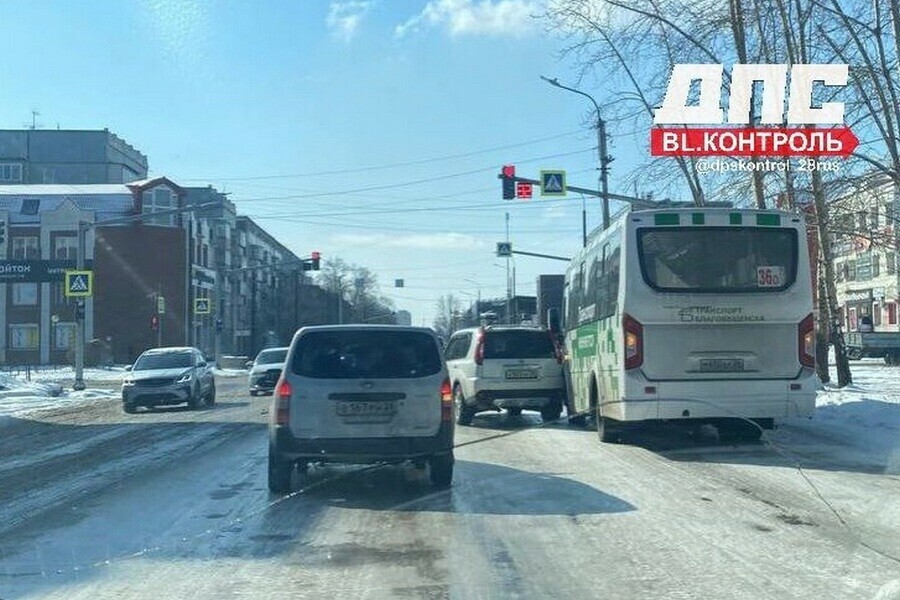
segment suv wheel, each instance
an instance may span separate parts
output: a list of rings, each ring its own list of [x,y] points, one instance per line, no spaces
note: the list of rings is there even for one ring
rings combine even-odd
[[[282,459],[270,451],[268,459],[268,487],[271,492],[281,494],[291,492],[291,478],[295,467],[292,462]]]
[[[200,406],[200,402],[201,400],[199,390],[195,386],[192,390],[188,398],[187,403],[189,410],[197,410]]]
[[[211,406],[215,404],[216,394],[216,388],[214,383],[213,383],[207,395],[206,400],[206,405]]]
[[[452,453],[444,455],[432,456],[428,460],[430,483],[437,488],[445,489],[451,486],[453,476],[454,458]]]
[[[562,406],[558,402],[554,401],[541,408],[541,416],[544,423],[556,421],[560,418],[562,411]]]
[[[475,408],[466,405],[465,398],[460,385],[457,385],[454,389],[454,402],[458,424],[466,426],[470,425],[475,414]]]
[[[138,411],[136,405],[129,403],[123,403],[123,408],[124,412],[130,414],[134,414]]]

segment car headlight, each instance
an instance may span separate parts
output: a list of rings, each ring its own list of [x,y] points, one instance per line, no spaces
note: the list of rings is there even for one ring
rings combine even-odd
[[[185,383],[191,381],[192,377],[192,376],[191,372],[188,372],[184,374],[175,382],[178,383]]]

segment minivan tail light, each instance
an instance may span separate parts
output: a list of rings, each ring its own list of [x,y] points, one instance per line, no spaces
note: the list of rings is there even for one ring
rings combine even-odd
[[[476,334],[476,345],[474,353],[474,360],[477,365],[483,365],[484,355],[484,341],[486,333],[482,328]]]
[[[799,362],[806,367],[814,368],[815,364],[815,345],[814,318],[812,312],[798,324],[798,344]]]
[[[288,425],[290,418],[289,410],[291,397],[293,392],[292,387],[288,381],[282,375],[275,387],[274,410],[274,425]]]
[[[624,314],[623,321],[625,356],[624,365],[626,370],[638,368],[643,364],[643,326],[635,319],[628,314]]]
[[[449,379],[445,379],[442,383],[440,389],[441,415],[441,422],[452,422],[453,418],[453,399],[451,383]]]

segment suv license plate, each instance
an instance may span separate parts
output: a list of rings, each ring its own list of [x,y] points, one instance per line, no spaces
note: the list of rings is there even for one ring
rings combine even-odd
[[[346,417],[359,416],[393,416],[396,412],[396,407],[394,402],[390,401],[339,401],[336,406],[336,412],[338,416]]]
[[[505,374],[506,379],[511,380],[536,379],[538,378],[537,374],[534,370],[526,369],[517,369],[513,370],[507,370]]]
[[[736,359],[700,359],[699,364],[699,370],[702,372],[739,372],[744,371],[744,360],[735,358]]]

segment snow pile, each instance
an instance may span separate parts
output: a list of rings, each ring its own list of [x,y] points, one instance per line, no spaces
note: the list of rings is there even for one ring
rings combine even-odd
[[[215,368],[213,370],[215,375],[219,377],[245,377],[248,375],[248,371],[245,369],[223,369]]]
[[[85,381],[92,382],[121,382],[127,372],[123,365],[118,366],[85,368],[83,371],[83,377]],[[74,368],[67,366],[65,367],[32,367],[31,372],[32,378],[42,381],[74,381],[75,377],[75,373]],[[24,378],[24,373],[18,373],[16,377]]]
[[[119,392],[111,390],[88,389],[77,392],[67,392],[58,383],[50,382],[29,382],[14,378],[0,373],[0,420],[5,416],[22,416],[32,411],[71,405],[77,403],[118,398]]]

